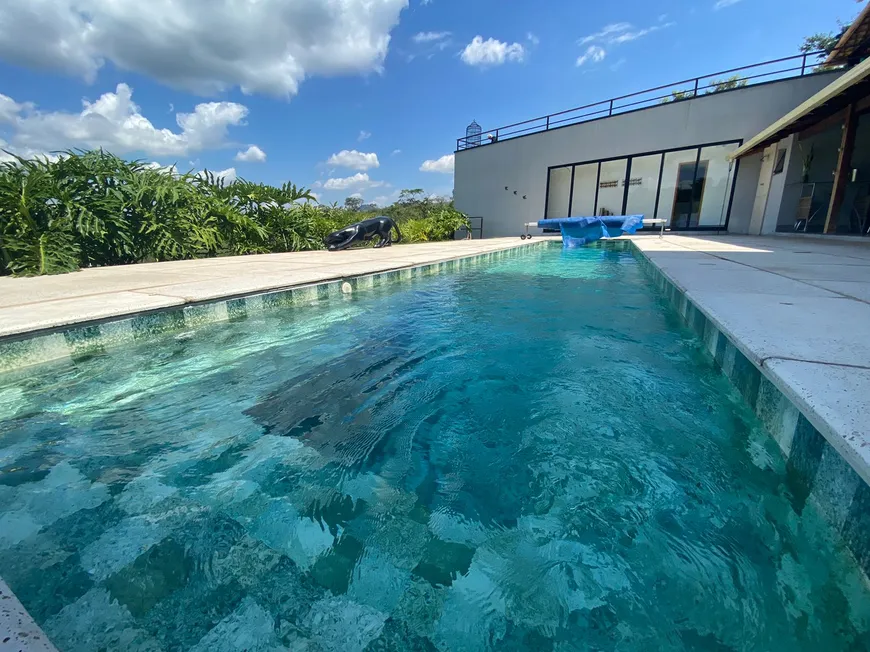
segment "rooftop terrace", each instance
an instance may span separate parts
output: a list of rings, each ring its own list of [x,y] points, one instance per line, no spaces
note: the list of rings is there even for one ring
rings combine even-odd
[[[467,135],[457,139],[456,146],[457,151],[491,144],[498,141],[648,108],[670,102],[687,100],[710,94],[730,91],[747,86],[831,71],[831,67],[820,68],[818,62],[825,52],[810,52],[716,72],[670,83],[628,94],[491,129],[483,129],[481,134],[476,136]]]

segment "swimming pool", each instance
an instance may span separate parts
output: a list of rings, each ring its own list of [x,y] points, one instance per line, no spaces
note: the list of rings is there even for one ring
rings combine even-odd
[[[568,650],[815,650],[864,649],[870,629],[870,600],[861,575],[812,506],[795,498],[777,446],[628,253],[607,248],[566,251],[540,246],[519,258],[221,324],[68,363],[49,364],[0,378],[0,573],[60,650]]]

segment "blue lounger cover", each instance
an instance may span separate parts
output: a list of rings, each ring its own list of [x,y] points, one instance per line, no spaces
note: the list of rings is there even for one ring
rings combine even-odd
[[[626,233],[633,234],[643,226],[643,215],[632,215],[628,216],[609,216],[575,217],[538,220],[538,228],[551,228],[560,227],[563,239],[563,246],[567,248],[582,246],[603,238],[617,237]]]

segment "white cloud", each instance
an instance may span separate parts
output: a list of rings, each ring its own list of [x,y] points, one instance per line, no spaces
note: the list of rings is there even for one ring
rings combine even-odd
[[[615,23],[607,25],[598,32],[587,36],[579,40],[579,44],[583,45],[594,42],[601,42],[612,45],[615,45],[635,40],[654,32],[674,26],[674,22],[663,22],[660,16],[660,23],[641,29],[636,28],[630,23],[625,22]],[[719,0],[727,2],[735,2],[740,0]]]
[[[265,152],[262,149],[255,145],[250,145],[245,151],[238,151],[234,158],[234,160],[242,162],[265,162],[267,157]]]
[[[342,150],[341,152],[331,155],[327,161],[327,165],[365,171],[366,170],[379,167],[379,161],[376,153],[365,153],[354,150]]]
[[[368,188],[380,187],[386,184],[382,181],[375,181],[370,179],[367,173],[358,173],[352,176],[343,178],[330,178],[321,186],[325,190],[345,190],[349,188],[357,188],[361,190]]]
[[[7,123],[14,123],[22,112],[33,108],[33,104],[23,104],[15,102],[12,98],[0,93],[0,124]]]
[[[576,66],[581,66],[589,62],[601,62],[606,56],[606,51],[601,47],[593,45],[588,47],[585,53],[579,57],[576,62]]]
[[[361,142],[368,139],[372,136],[371,132],[366,131],[362,129],[359,133],[358,137],[358,141]]]
[[[99,70],[110,61],[116,68],[144,74],[168,85],[203,94],[215,94],[238,86],[244,93],[264,93],[279,96],[293,96],[306,76],[360,74],[381,71],[390,41],[390,34],[409,0],[272,0],[215,2],[211,0],[153,0],[146,2],[107,0],[28,0],[5,2],[0,27],[0,58],[22,66],[60,71],[93,82]]]
[[[224,185],[228,185],[234,183],[237,178],[236,168],[231,167],[230,168],[216,172],[212,171],[213,176],[224,181]],[[204,177],[206,170],[198,173],[197,176]]]
[[[223,146],[229,126],[242,125],[248,111],[244,105],[231,102],[212,102],[195,105],[193,113],[178,113],[175,118],[180,131],[156,127],[140,112],[140,108],[132,101],[132,88],[121,82],[114,92],[107,92],[92,103],[84,99],[82,112],[40,112],[31,105],[16,104],[20,109],[10,117],[14,132],[11,139],[12,145],[21,150],[46,151],[75,147],[90,148],[102,147],[117,154],[136,152],[154,156],[185,155],[191,152]],[[4,101],[3,106],[10,108],[12,104]]]
[[[454,173],[454,154],[448,154],[436,160],[428,160],[424,161],[420,168],[420,171],[450,174]]]
[[[163,165],[158,162],[151,161],[153,162],[146,163],[144,167],[157,170],[160,170],[173,175],[177,174],[177,169],[175,165]]]
[[[713,7],[714,10],[719,10],[736,4],[742,0],[717,0]]]
[[[402,150],[400,149],[394,149],[391,154],[391,156],[393,156],[398,155],[402,153]]]
[[[469,65],[483,67],[501,65],[507,62],[522,62],[525,55],[525,48],[519,43],[510,44],[491,38],[484,41],[482,36],[475,36],[462,52],[461,57],[462,61]]]
[[[396,202],[401,192],[400,190],[397,190],[392,193],[388,195],[381,195],[373,198],[372,203],[376,204],[381,207],[387,206]]]
[[[608,39],[615,35],[622,33],[631,29],[632,25],[630,23],[622,22],[607,25],[600,31],[582,38],[579,42],[581,45],[595,41]]]
[[[536,46],[540,43],[540,39],[533,33],[528,31],[527,36],[527,40],[534,46]]]
[[[445,39],[451,37],[451,32],[447,31],[441,32],[420,32],[413,36],[412,39],[415,43],[428,43]]]

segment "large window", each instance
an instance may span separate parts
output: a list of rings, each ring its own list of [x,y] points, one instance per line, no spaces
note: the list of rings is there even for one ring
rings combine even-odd
[[[650,217],[655,216],[656,200],[659,183],[659,177],[662,157],[661,153],[653,155],[632,158],[629,180],[628,198],[625,210],[626,215],[640,214]]]
[[[549,179],[546,218],[557,218],[567,216],[569,212],[570,190],[572,171],[572,167],[563,167],[550,169]]]
[[[601,162],[601,171],[598,186],[598,198],[596,214],[602,216],[623,214],[623,204],[625,189],[625,180],[627,165],[627,159]]]
[[[650,219],[654,217],[665,219],[673,229],[717,229],[726,227],[736,164],[727,158],[739,146],[739,142],[733,142],[562,166],[549,169],[546,217],[621,215],[641,214]]]
[[[598,184],[598,177],[599,167],[597,163],[574,166],[574,178],[570,216],[591,216],[595,214],[595,209],[596,187]]]

